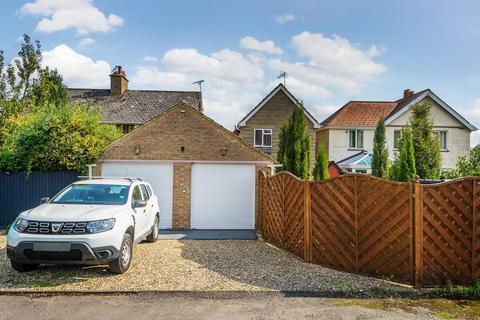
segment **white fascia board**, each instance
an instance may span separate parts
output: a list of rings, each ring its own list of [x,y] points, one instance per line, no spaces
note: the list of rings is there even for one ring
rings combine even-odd
[[[423,94],[412,101],[411,102],[385,121],[385,125],[389,125],[396,119],[409,110],[412,106],[416,104],[428,96],[437,103],[462,124],[471,131],[475,131],[478,129],[466,120],[452,108],[440,99],[434,94],[430,91],[428,91]]]

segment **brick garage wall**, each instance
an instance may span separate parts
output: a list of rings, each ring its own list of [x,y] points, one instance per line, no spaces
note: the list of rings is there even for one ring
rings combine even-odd
[[[172,225],[173,229],[190,229],[190,219],[191,197],[191,173],[192,163],[174,163],[173,168],[173,218]]]
[[[198,161],[255,162],[257,170],[264,169],[273,162],[271,158],[257,151],[237,136],[224,128],[198,111],[185,104],[179,104],[162,115],[131,132],[109,145],[94,169],[94,175],[100,175],[102,160],[166,160],[174,162],[173,198],[173,216],[172,226],[176,229],[190,229],[191,173],[192,163]],[[221,151],[222,147],[229,149],[224,156]],[[135,153],[135,147],[140,149],[139,154]],[[256,216],[258,212],[258,200],[256,206]],[[175,160],[180,160],[183,162],[175,162]]]
[[[296,106],[284,92],[281,89],[277,94],[272,97],[264,106],[247,121],[246,126],[239,128],[240,132],[239,136],[252,146],[254,145],[254,129],[272,129],[272,148],[258,148],[260,149],[269,150],[273,158],[276,158],[278,148],[280,128],[286,123],[292,114]],[[311,149],[311,168],[313,168],[315,161],[315,144],[316,138],[314,124],[306,117],[310,139]]]

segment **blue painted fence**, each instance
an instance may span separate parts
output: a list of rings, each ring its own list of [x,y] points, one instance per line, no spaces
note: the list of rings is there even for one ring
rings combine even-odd
[[[38,205],[42,197],[52,197],[63,188],[74,181],[78,180],[79,173],[74,171],[34,171],[28,174],[24,172],[8,173],[0,172],[0,226],[5,226],[12,223],[19,213],[23,211],[34,207]]]

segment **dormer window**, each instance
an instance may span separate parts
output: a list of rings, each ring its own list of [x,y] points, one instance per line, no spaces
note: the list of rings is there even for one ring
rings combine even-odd
[[[272,145],[272,129],[254,129],[254,146],[257,147],[271,147]]]

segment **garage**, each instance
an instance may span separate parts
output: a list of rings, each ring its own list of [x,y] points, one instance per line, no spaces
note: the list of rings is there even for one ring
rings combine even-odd
[[[254,229],[256,225],[256,215],[258,208],[255,200],[259,171],[268,169],[273,161],[269,156],[258,151],[236,135],[206,116],[201,112],[182,102],[167,111],[161,115],[131,131],[109,145],[97,163],[94,173],[106,176],[134,176],[143,177],[151,183],[159,199],[160,211],[160,228],[177,230],[196,229],[237,230]]]
[[[255,165],[229,164],[193,164],[192,168],[191,209],[191,228],[196,229],[254,229],[255,207]]]
[[[160,229],[172,229],[172,205],[173,183],[173,163],[163,163],[131,161],[105,161],[102,165],[102,176],[129,177],[139,177],[143,178],[151,184],[154,191],[158,198],[160,210]]]

